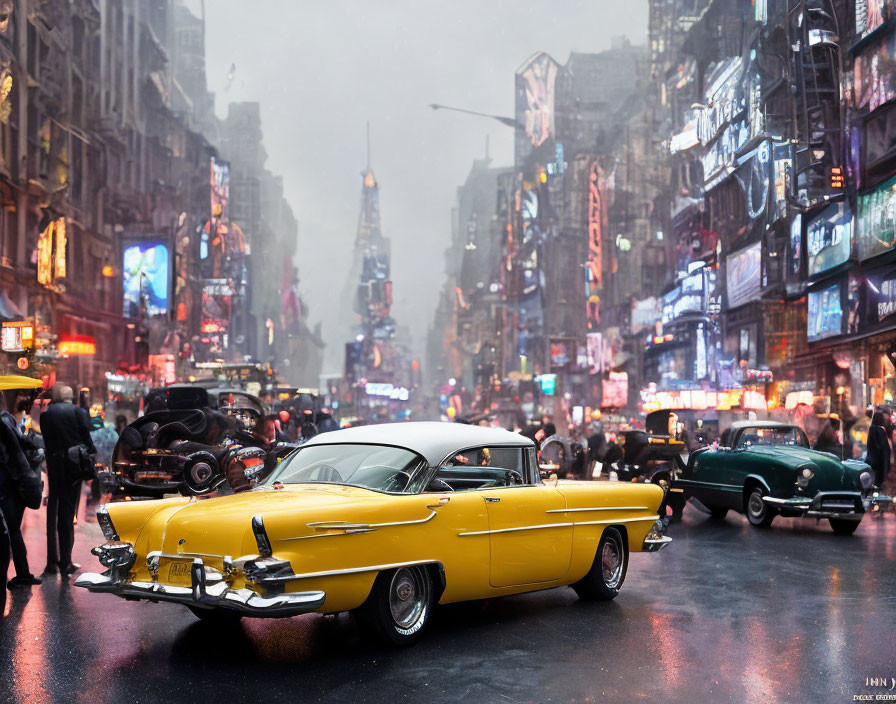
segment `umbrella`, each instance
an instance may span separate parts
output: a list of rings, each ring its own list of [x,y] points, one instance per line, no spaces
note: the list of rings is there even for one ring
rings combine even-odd
[[[41,380],[18,375],[0,375],[0,391],[16,389],[35,389],[40,388],[44,385]]]

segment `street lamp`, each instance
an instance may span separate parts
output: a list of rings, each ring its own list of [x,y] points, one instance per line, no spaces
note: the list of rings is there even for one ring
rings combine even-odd
[[[458,112],[476,116],[484,117],[496,120],[506,126],[521,130],[525,129],[525,125],[518,122],[515,118],[486,113],[434,103],[428,105],[435,111],[440,109]]]

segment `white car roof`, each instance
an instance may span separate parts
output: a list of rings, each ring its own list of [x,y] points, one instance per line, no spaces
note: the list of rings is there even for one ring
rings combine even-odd
[[[732,422],[732,429],[751,428],[780,428],[793,427],[793,423],[784,423],[776,421],[762,420],[757,420],[753,421],[747,420]]]
[[[435,466],[451,454],[464,449],[480,446],[505,446],[534,447],[533,441],[519,434],[500,429],[454,423],[428,422],[406,422],[363,426],[319,434],[302,446],[341,444],[375,444],[402,447],[421,455],[431,466]]]

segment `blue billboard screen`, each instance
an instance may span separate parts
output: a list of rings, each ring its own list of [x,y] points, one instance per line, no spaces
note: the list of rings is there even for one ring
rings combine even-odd
[[[127,246],[124,250],[122,271],[123,277],[124,300],[123,311],[125,316],[133,318],[140,314],[142,305],[144,316],[166,315],[169,307],[169,251],[166,244],[157,243],[138,243]]]

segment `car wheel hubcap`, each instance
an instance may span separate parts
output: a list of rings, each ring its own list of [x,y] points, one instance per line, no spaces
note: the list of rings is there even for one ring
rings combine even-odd
[[[765,511],[765,506],[760,493],[758,492],[753,492],[750,497],[748,506],[750,512],[753,517],[760,520],[763,518]]]
[[[389,605],[393,621],[400,630],[413,632],[422,620],[428,606],[429,584],[420,568],[413,569],[403,568],[396,571],[392,579],[389,592]]]
[[[196,484],[200,484],[209,479],[212,474],[212,469],[208,464],[201,462],[193,466],[191,470],[191,475],[193,480]]]
[[[606,586],[612,589],[616,588],[620,581],[623,563],[620,547],[615,540],[611,539],[604,544],[601,556],[603,579]]]

